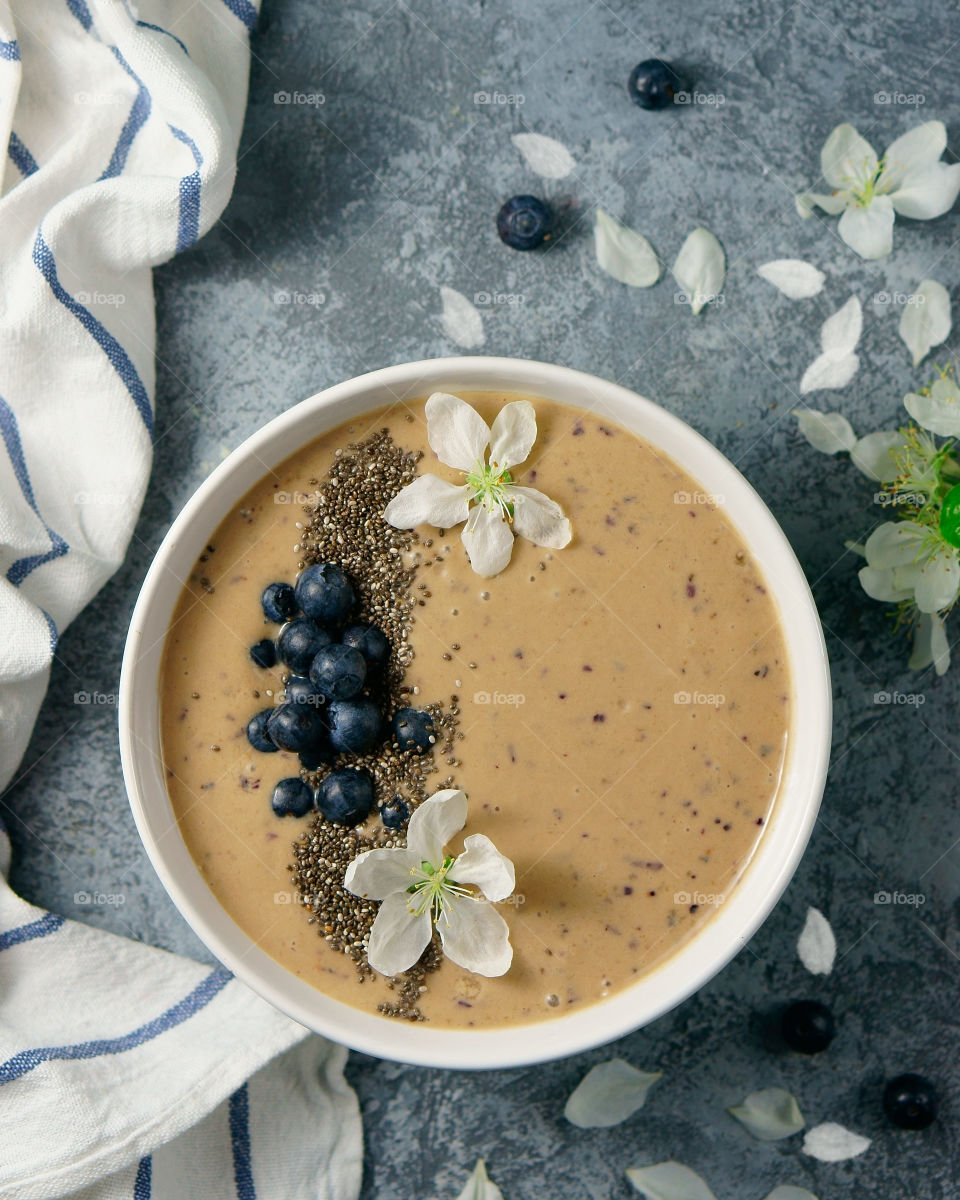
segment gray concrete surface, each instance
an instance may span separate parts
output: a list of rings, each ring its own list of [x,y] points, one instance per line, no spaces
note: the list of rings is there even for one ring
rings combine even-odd
[[[798,551],[824,619],[835,677],[834,757],[820,823],[787,895],[746,950],[701,994],[616,1046],[542,1068],[467,1077],[352,1058],[349,1074],[363,1101],[368,1146],[364,1198],[455,1198],[477,1155],[484,1155],[507,1200],[628,1197],[625,1167],[675,1156],[706,1176],[719,1200],[760,1200],[779,1182],[806,1184],[823,1200],[947,1200],[960,1194],[958,1026],[960,879],[957,705],[960,665],[943,680],[911,674],[884,610],[863,597],[842,538],[865,533],[879,517],[869,482],[801,444],[789,414],[822,319],[854,293],[865,303],[861,372],[846,390],[813,398],[820,407],[841,408],[862,432],[894,421],[902,394],[920,381],[895,333],[900,310],[870,297],[906,291],[928,275],[956,287],[960,238],[955,214],[930,223],[898,221],[891,258],[864,264],[837,239],[835,219],[800,221],[791,194],[816,180],[820,146],[835,123],[851,119],[879,150],[919,119],[943,118],[960,149],[954,6],[712,0],[672,6],[614,0],[436,2],[268,0],[254,46],[250,104],[235,195],[222,221],[197,247],[157,272],[158,332],[157,465],[127,563],[66,634],[21,778],[0,801],[16,847],[15,886],[34,903],[191,955],[207,957],[169,902],[141,849],[124,799],[112,706],[75,704],[77,691],[115,693],[125,626],[149,560],[175,513],[214,463],[264,421],[318,388],[388,362],[457,352],[439,327],[439,287],[524,297],[522,304],[485,306],[486,352],[549,359],[615,378],[660,402],[707,434],[761,491]],[[696,319],[676,302],[671,279],[645,292],[618,286],[595,269],[589,230],[596,203],[644,231],[668,263],[693,225],[704,223],[724,242],[730,266],[724,301]],[[749,1091],[774,1084],[793,1089],[810,1124],[835,1119],[875,1139],[868,1153],[850,1163],[819,1164],[801,1154],[797,1138],[770,1146],[754,1142],[723,1111]],[[588,1066],[614,1053],[665,1075],[642,1114],[612,1131],[578,1132],[562,1120],[564,1099]],[[567,206],[569,231],[548,253],[517,255],[496,242],[492,217],[504,197],[529,189]],[[793,996],[817,996],[836,1008],[842,1031],[829,1052],[811,1061],[774,1049],[766,1033],[770,1013]],[[633,63],[654,53],[688,64],[705,103],[658,115],[628,103],[623,85]],[[907,1068],[929,1073],[944,1092],[943,1119],[923,1135],[889,1129],[878,1104],[883,1078]],[[559,137],[577,157],[578,171],[558,184],[537,181],[511,146],[510,134],[527,128]],[[829,282],[819,298],[792,304],[754,276],[755,264],[794,254],[821,266]],[[794,949],[808,904],[824,910],[838,934],[839,962],[829,979],[807,976]],[[924,895],[923,906],[874,904],[878,888]],[[877,690],[923,694],[923,706],[875,703]],[[124,895],[121,906],[76,904],[79,891]],[[524,104],[475,103],[475,92],[523,93]],[[323,104],[275,104],[280,91],[323,94]],[[323,296],[323,303],[277,303],[279,292]]]

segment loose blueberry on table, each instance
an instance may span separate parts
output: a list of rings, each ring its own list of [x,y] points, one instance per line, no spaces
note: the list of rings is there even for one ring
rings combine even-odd
[[[936,1119],[939,1105],[937,1092],[933,1084],[924,1077],[914,1073],[906,1073],[891,1079],[886,1085],[883,1096],[883,1108],[890,1121],[901,1129],[918,1130],[926,1128]]]
[[[536,249],[551,237],[554,220],[552,210],[543,200],[531,195],[519,195],[511,198],[504,203],[497,215],[497,228],[500,239],[511,248],[522,251]]]
[[[687,90],[684,79],[672,65],[661,59],[653,58],[641,62],[634,67],[630,74],[627,86],[628,94],[634,103],[646,109],[653,110],[669,107],[674,104],[677,95]]]
[[[792,1004],[782,1013],[781,1028],[783,1039],[790,1048],[808,1054],[818,1053],[826,1049],[836,1034],[836,1022],[829,1008],[819,1002],[810,1000],[802,1000]]]

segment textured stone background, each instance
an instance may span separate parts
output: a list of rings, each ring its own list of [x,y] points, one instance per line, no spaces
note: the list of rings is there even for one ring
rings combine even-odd
[[[832,659],[836,705],[834,753],[821,819],[792,886],[755,939],[713,983],[670,1015],[612,1047],[532,1070],[459,1076],[354,1058],[349,1072],[364,1105],[368,1157],[364,1198],[454,1198],[477,1155],[484,1155],[507,1200],[627,1197],[623,1168],[676,1156],[706,1176],[720,1200],[761,1200],[777,1182],[805,1184],[824,1200],[946,1200],[957,1195],[958,1018],[960,818],[955,798],[960,739],[954,722],[960,667],[942,680],[906,671],[907,646],[891,634],[886,613],[862,597],[843,537],[864,535],[881,516],[867,481],[800,442],[790,413],[822,319],[855,293],[866,309],[860,374],[844,392],[812,397],[814,406],[843,409],[860,432],[892,424],[902,395],[930,373],[912,370],[896,331],[900,308],[876,295],[906,292],[928,275],[956,286],[960,243],[955,215],[930,223],[898,222],[892,257],[864,264],[837,239],[835,219],[800,221],[791,194],[816,179],[820,146],[835,123],[850,119],[879,149],[920,119],[943,118],[960,147],[954,5],[724,0],[673,6],[610,0],[534,3],[359,0],[350,6],[269,0],[258,31],[236,193],[222,221],[201,244],[158,272],[157,466],[127,564],[66,634],[21,778],[1,800],[17,853],[14,884],[29,900],[196,957],[208,957],[170,904],[139,845],[121,782],[113,707],[75,704],[75,692],[115,692],[126,623],[150,558],[180,505],[221,457],[276,412],[324,386],[386,363],[457,352],[439,327],[439,287],[524,297],[522,304],[485,306],[486,352],[549,359],[617,379],[665,405],[708,435],[761,491],[797,549],[821,609]],[[649,291],[628,290],[597,271],[589,232],[596,203],[645,232],[668,264],[692,227],[704,223],[723,241],[730,266],[724,299],[694,320],[669,277]],[[834,1118],[875,1140],[862,1158],[832,1166],[803,1157],[796,1138],[772,1146],[755,1143],[723,1111],[750,1090],[778,1084],[795,1091],[809,1124]],[[614,1053],[666,1074],[642,1114],[613,1131],[579,1132],[562,1121],[563,1101],[587,1067]],[[517,255],[497,243],[492,216],[506,195],[535,190],[568,207],[569,233],[545,253]],[[812,1061],[778,1050],[766,1034],[770,1016],[787,998],[817,996],[836,1008],[842,1031],[828,1053]],[[688,65],[707,104],[649,114],[628,103],[623,84],[633,63],[654,53]],[[889,1129],[878,1105],[883,1078],[907,1068],[929,1073],[944,1092],[944,1119],[923,1135]],[[559,137],[577,157],[578,171],[557,185],[537,181],[511,146],[510,134],[527,128]],[[827,288],[817,299],[790,303],[752,273],[759,262],[798,255],[827,271]],[[809,903],[825,911],[838,934],[839,962],[827,980],[806,975],[794,948]],[[923,907],[874,904],[879,888],[924,895]],[[78,906],[78,891],[123,894],[121,907]],[[922,695],[923,705],[876,704],[879,689]],[[475,92],[523,93],[524,104],[476,104]],[[323,94],[323,104],[275,104],[278,91]],[[923,103],[877,101],[877,93],[922,96]]]

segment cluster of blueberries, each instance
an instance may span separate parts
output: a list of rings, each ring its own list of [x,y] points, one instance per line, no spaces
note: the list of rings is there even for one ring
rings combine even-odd
[[[366,754],[392,734],[400,750],[428,751],[436,737],[431,714],[411,708],[400,708],[387,726],[379,707],[363,690],[387,662],[391,645],[382,631],[373,625],[349,623],[358,605],[355,590],[347,574],[334,562],[311,565],[301,572],[294,586],[281,582],[271,583],[261,595],[266,619],[282,626],[276,638],[264,638],[249,649],[252,660],[265,670],[280,661],[290,670],[283,703],[257,713],[246,726],[249,743],[260,752],[290,751],[298,754],[302,767],[313,772],[330,763],[338,753]],[[302,817],[315,807],[328,820],[352,826],[366,819],[374,805],[374,782],[368,770],[343,766],[326,774],[315,791],[299,776],[279,780],[270,799],[276,815]],[[381,820],[389,828],[402,828],[409,816],[408,806],[398,797],[380,809]]]

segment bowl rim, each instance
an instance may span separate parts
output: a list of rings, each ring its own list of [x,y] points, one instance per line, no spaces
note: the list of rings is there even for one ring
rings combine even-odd
[[[729,962],[765,920],[793,876],[816,821],[828,769],[832,726],[832,704],[828,658],[817,610],[805,575],[782,529],[750,483],[717,448],[682,419],[623,386],[571,368],[531,360],[488,356],[460,356],[395,364],[325,388],[272,418],[242,442],[196,489],[168,529],[148,569],[132,615],[123,654],[118,701],[121,766],[132,812],[147,854],[171,899],[200,940],[230,971],[271,1004],[314,1031],[375,1057],[434,1067],[485,1069],[520,1066],[564,1057],[610,1042],[655,1020],[697,991]],[[573,1012],[543,1021],[477,1030],[432,1029],[428,1024],[399,1023],[337,1001],[281,966],[236,925],[201,876],[178,829],[160,765],[158,669],[163,643],[182,578],[170,564],[181,558],[189,570],[212,531],[253,484],[312,438],[352,417],[397,400],[421,396],[433,390],[518,392],[601,411],[657,446],[707,491],[723,495],[728,516],[760,566],[778,607],[793,678],[790,744],[772,817],[729,897],[701,928],[633,984]],[[144,637],[163,628],[148,647]]]

